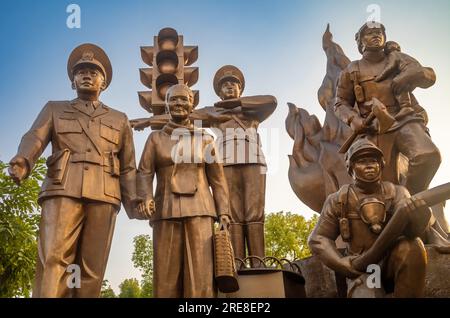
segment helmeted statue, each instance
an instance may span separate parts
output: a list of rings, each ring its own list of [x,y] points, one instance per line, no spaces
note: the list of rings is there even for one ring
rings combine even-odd
[[[314,210],[319,212],[327,196],[349,182],[345,169],[344,158],[338,151],[354,135],[370,139],[383,151],[386,163],[383,173],[383,180],[405,185],[412,194],[419,192],[427,188],[440,164],[440,153],[432,141],[426,126],[428,119],[426,112],[419,104],[412,91],[417,87],[427,88],[435,83],[435,74],[431,68],[423,67],[413,58],[401,52],[398,43],[391,41],[386,44],[386,35],[384,26],[378,23],[365,23],[355,35],[359,50],[363,56],[361,60],[352,62],[348,60],[339,45],[333,42],[328,27],[323,38],[323,46],[327,56],[327,73],[319,92],[319,100],[326,113],[325,123],[322,127],[316,117],[290,103],[286,128],[294,143],[293,153],[290,159],[289,180],[294,191],[301,200]],[[446,229],[433,219],[433,231],[435,235],[429,237],[427,243],[445,246],[448,228],[443,212],[442,204],[432,208],[433,212]],[[380,133],[380,120],[374,114],[376,110],[382,109],[384,116],[390,117],[393,121],[387,129]]]
[[[348,297],[369,296],[366,291],[370,291],[372,297],[380,297],[388,293],[393,293],[394,297],[422,297],[424,291],[426,266],[427,262],[426,251],[420,237],[426,236],[426,228],[430,228],[431,211],[420,199],[412,197],[404,186],[381,180],[382,170],[385,164],[383,153],[377,146],[365,139],[360,139],[351,146],[346,155],[347,172],[352,176],[353,182],[340,188],[337,192],[330,195],[325,202],[318,222],[309,239],[309,245],[312,251],[324,264],[348,278]],[[382,285],[381,290],[367,288],[364,274],[370,264],[380,265]],[[337,250],[335,241],[340,235],[345,243],[345,256]]]
[[[404,93],[409,95],[416,87],[427,88],[435,83],[435,75],[433,69],[422,67],[418,62],[409,64],[413,71],[404,68],[393,71],[389,76],[384,75],[386,67],[391,68],[390,53],[401,60],[401,56],[395,55],[396,51],[385,53],[386,35],[384,25],[375,23],[365,23],[356,34],[358,49],[362,55],[362,59],[350,63],[340,74],[336,94],[335,111],[338,117],[355,131],[369,135],[374,142],[379,144],[385,155],[389,165],[396,165],[398,153],[404,155],[408,160],[408,166],[404,184],[413,195],[427,188],[438,168],[441,160],[439,151],[432,141],[426,128],[423,117],[417,112],[404,113],[397,97]],[[396,120],[390,129],[383,134],[378,134],[372,125],[364,126],[364,120],[372,112],[373,98],[378,99]],[[399,183],[396,175],[384,175],[384,179]],[[356,104],[357,109],[353,109]]]

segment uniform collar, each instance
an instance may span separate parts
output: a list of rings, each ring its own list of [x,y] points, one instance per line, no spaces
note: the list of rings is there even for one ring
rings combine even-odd
[[[70,102],[72,106],[73,107],[84,114],[90,117],[96,117],[104,114],[108,112],[109,111],[109,107],[108,107],[101,102],[99,101],[93,101],[95,102],[81,100],[80,98],[76,98]],[[86,106],[89,103],[94,103],[95,111],[92,113],[89,112]]]

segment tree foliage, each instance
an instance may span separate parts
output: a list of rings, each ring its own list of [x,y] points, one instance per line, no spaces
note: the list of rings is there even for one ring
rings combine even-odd
[[[117,298],[117,297],[108,280],[103,280],[102,283],[102,287],[100,295],[100,298]]]
[[[140,235],[135,237],[133,241],[134,245],[134,249],[132,257],[132,261],[135,267],[140,270],[142,274],[141,285],[141,298],[148,298],[152,297],[153,291],[153,243],[151,237],[148,235]]]
[[[314,215],[311,219],[307,220],[302,216],[288,212],[269,213],[266,217],[265,226],[265,240],[266,238],[265,249],[266,255],[275,257],[280,259],[285,258],[291,261],[311,256],[311,253],[307,244],[307,240],[318,219],[317,215]]]
[[[141,291],[140,286],[138,280],[134,278],[129,278],[131,279],[125,279],[119,286],[120,291],[119,296],[119,298],[139,298],[141,295]]]
[[[44,179],[46,172],[45,159],[41,158],[37,162],[30,176],[18,186],[12,181],[7,172],[8,165],[0,161],[0,297],[29,297],[31,291],[37,256],[37,238],[40,216],[37,200],[40,189],[40,182]]]

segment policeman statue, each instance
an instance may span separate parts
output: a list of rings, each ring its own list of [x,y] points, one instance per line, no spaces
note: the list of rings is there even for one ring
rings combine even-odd
[[[99,297],[108,257],[117,213],[122,201],[130,217],[133,217],[133,200],[135,196],[135,158],[132,131],[126,115],[107,106],[99,101],[99,96],[110,84],[112,77],[112,68],[108,57],[100,47],[92,44],[82,44],[74,49],[69,58],[67,68],[69,77],[79,97],[70,101],[51,101],[47,103],[29,130],[23,137],[16,156],[10,161],[9,173],[17,184],[29,175],[36,161],[50,142],[52,146],[52,154],[47,160],[48,170],[38,200],[42,208],[39,236],[37,269],[33,297]],[[70,283],[69,274],[80,272],[79,285]]]
[[[264,218],[266,171],[266,162],[261,147],[260,137],[257,131],[259,124],[269,117],[274,111],[277,105],[275,97],[268,95],[241,97],[246,82],[242,73],[237,67],[230,65],[225,65],[216,72],[213,83],[215,92],[222,99],[212,107],[206,107],[193,113],[193,118],[203,120],[203,126],[212,127],[218,137],[216,141],[222,160],[230,194],[230,206],[232,218],[230,231],[233,246],[236,257],[244,259],[247,246],[248,255],[264,257]]]

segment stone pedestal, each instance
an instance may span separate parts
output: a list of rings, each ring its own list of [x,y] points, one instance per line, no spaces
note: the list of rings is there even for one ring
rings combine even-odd
[[[297,261],[296,263],[300,268],[303,276],[305,280],[305,290],[307,298],[334,298],[338,297],[338,290],[336,282],[336,277],[335,272],[326,267],[317,257],[313,256]]]
[[[428,262],[427,269],[426,278],[425,297],[430,297],[434,298],[439,297],[450,298],[450,254],[442,254],[438,252],[432,247],[427,247]]]

